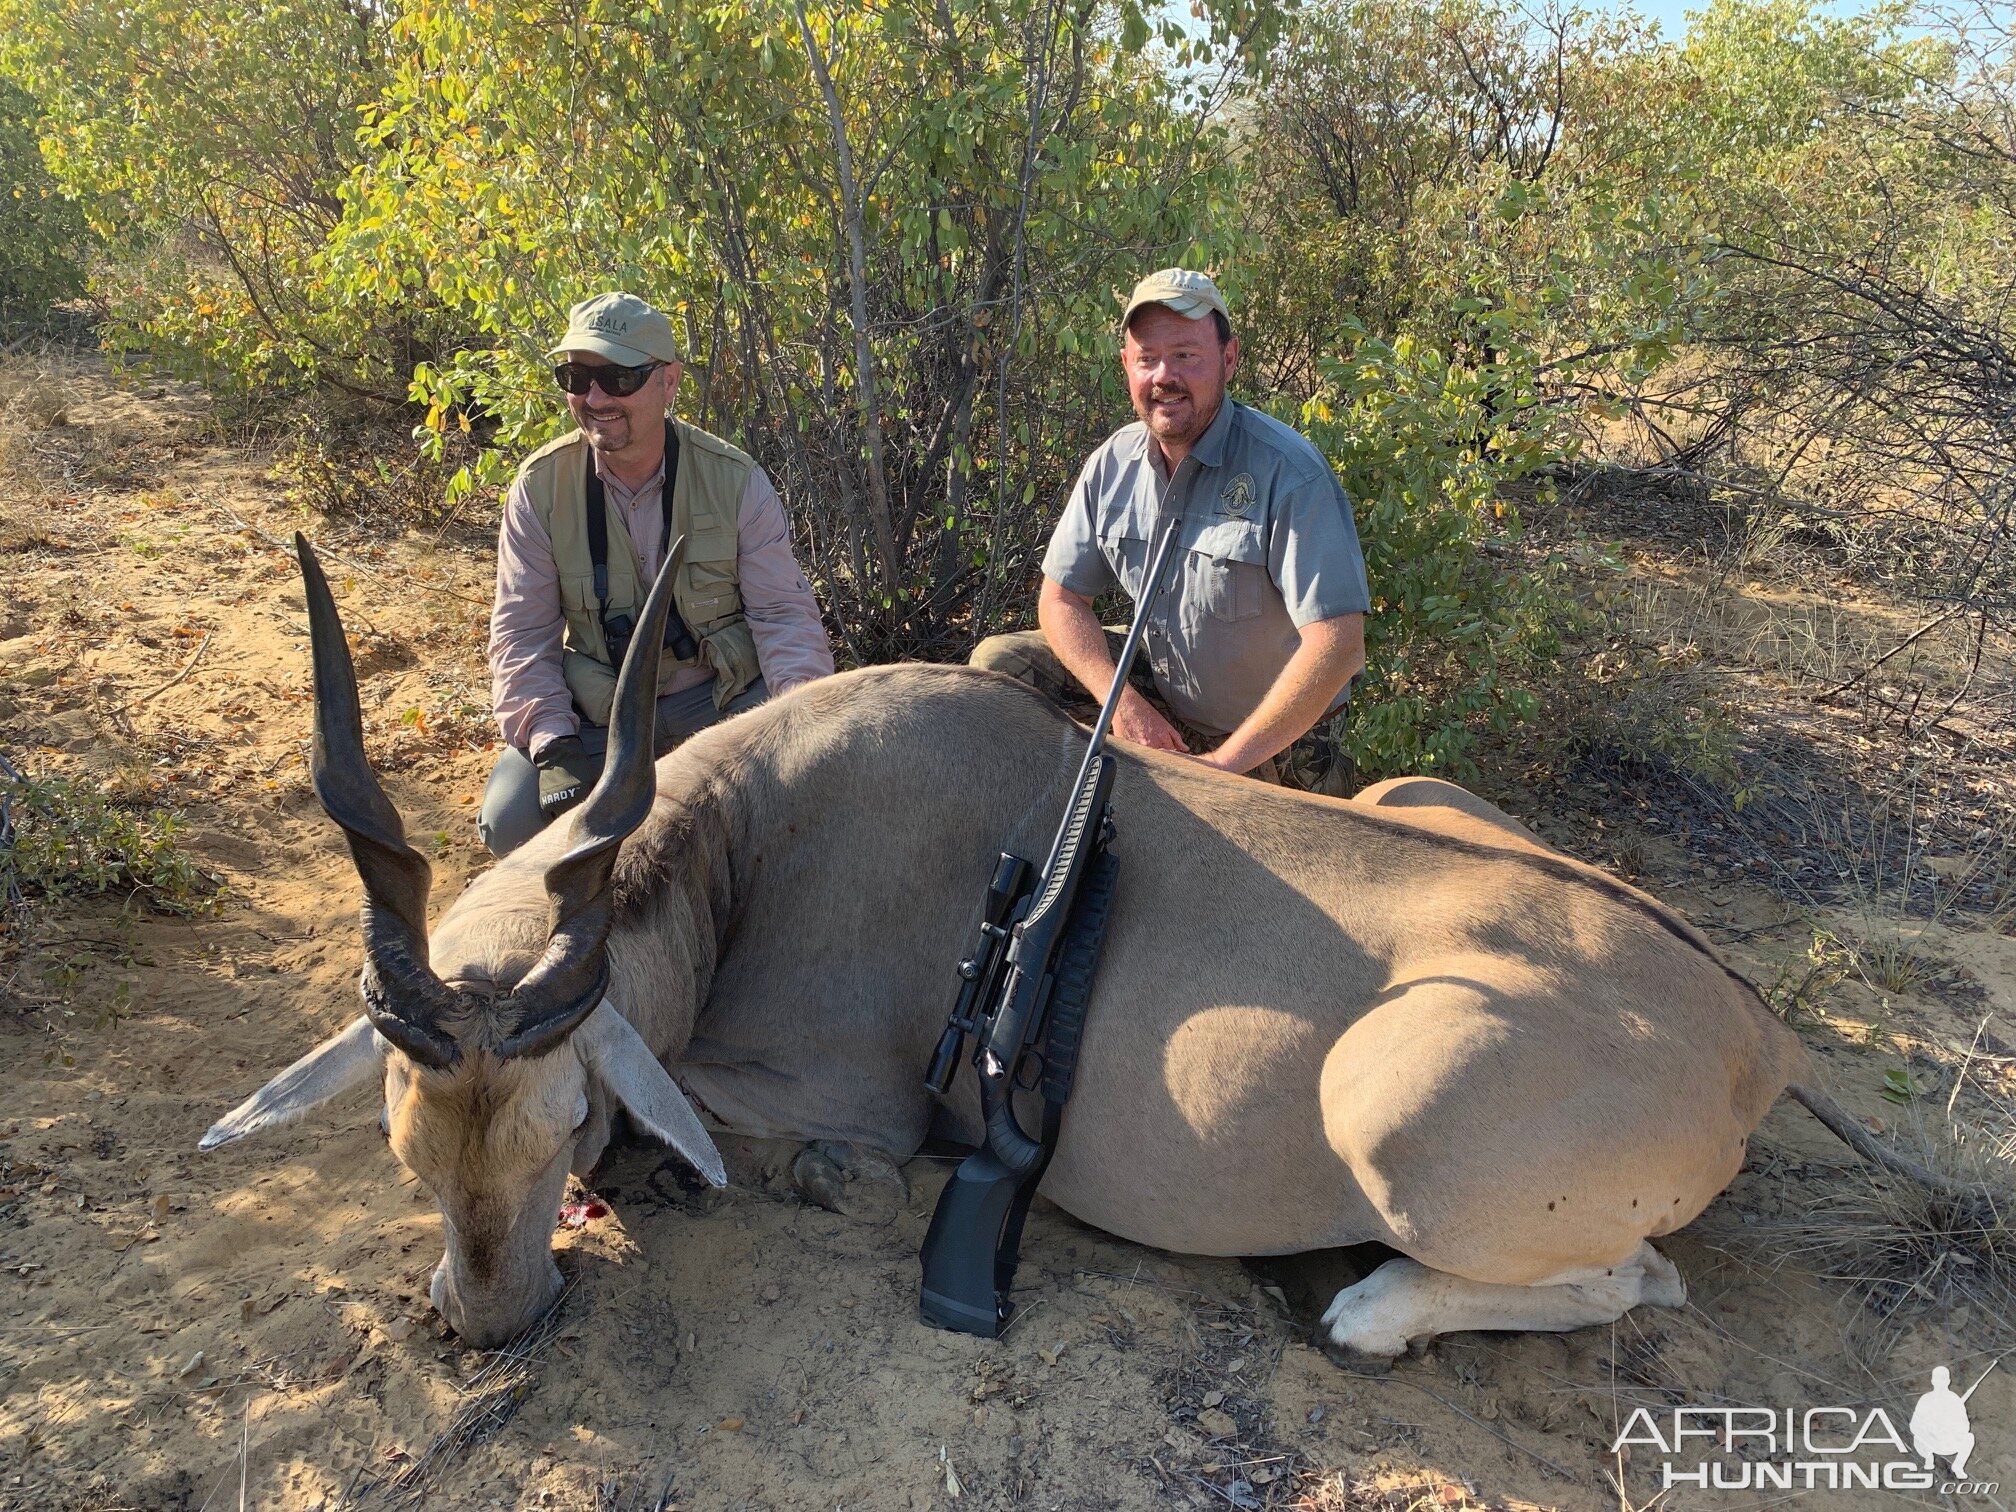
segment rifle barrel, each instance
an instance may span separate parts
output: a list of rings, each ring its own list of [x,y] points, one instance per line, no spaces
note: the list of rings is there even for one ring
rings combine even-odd
[[[1092,730],[1089,743],[1071,789],[1074,796],[1083,790],[1089,773],[1101,754],[1118,702],[1127,685],[1149,613],[1161,595],[1166,566],[1183,519],[1179,514],[1165,513],[1158,522],[1158,532],[1142,594],[1121,647],[1114,676]],[[1046,877],[1054,870],[1071,826],[1073,803],[1067,802],[1066,812],[1054,838],[1041,874]]]
[[[1986,1378],[2000,1363],[2000,1359],[1993,1361],[1990,1365],[1967,1391],[1960,1399],[1963,1405]]]

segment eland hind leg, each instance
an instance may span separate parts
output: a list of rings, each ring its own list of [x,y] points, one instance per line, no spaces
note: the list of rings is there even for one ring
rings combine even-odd
[[[1685,1286],[1676,1268],[1648,1242],[1643,1242],[1618,1265],[1576,1273],[1549,1284],[1518,1286],[1472,1281],[1404,1257],[1388,1261],[1365,1279],[1341,1290],[1321,1317],[1324,1352],[1348,1368],[1377,1372],[1408,1348],[1440,1334],[1458,1331],[1563,1331],[1616,1320],[1628,1309],[1643,1304],[1678,1307],[1686,1302]]]
[[[1349,801],[1371,807],[1395,809],[1436,809],[1454,812],[1538,849],[1550,849],[1524,824],[1489,801],[1454,784],[1435,778],[1411,776],[1383,780],[1361,789]]]
[[[1645,1241],[1691,1220],[1738,1171],[1748,1129],[1711,1070],[1683,1071],[1688,1047],[1631,1037],[1614,1008],[1573,992],[1535,992],[1515,961],[1449,958],[1429,977],[1396,990],[1341,1035],[1324,1061],[1321,1089],[1325,1135],[1385,1230],[1376,1237],[1405,1255],[1337,1296],[1324,1322],[1331,1345],[1348,1356],[1390,1358],[1430,1335],[1459,1329],[1562,1330],[1610,1320],[1641,1301],[1675,1305],[1685,1298],[1676,1271]]]

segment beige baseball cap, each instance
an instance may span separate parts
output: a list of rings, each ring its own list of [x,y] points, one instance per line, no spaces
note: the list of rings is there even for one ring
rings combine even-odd
[[[1126,330],[1133,315],[1145,304],[1162,304],[1186,319],[1200,319],[1215,311],[1229,322],[1229,311],[1223,297],[1211,277],[1201,272],[1175,267],[1156,271],[1143,278],[1135,287],[1127,302],[1120,329]]]
[[[566,335],[547,355],[558,360],[570,352],[594,352],[624,366],[640,366],[651,361],[675,362],[681,359],[668,318],[642,298],[617,290],[572,305]]]

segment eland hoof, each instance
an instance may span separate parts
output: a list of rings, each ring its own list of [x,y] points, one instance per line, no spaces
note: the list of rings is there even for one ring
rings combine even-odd
[[[906,1203],[910,1196],[909,1184],[901,1168],[891,1155],[877,1147],[840,1141],[821,1141],[812,1147],[832,1161],[849,1181],[871,1181],[891,1185]]]
[[[837,1214],[843,1213],[844,1177],[838,1165],[817,1147],[808,1146],[797,1155],[792,1166],[793,1185],[803,1200]]]
[[[1339,1367],[1353,1374],[1370,1377],[1387,1375],[1393,1368],[1396,1357],[1368,1352],[1351,1345],[1337,1342],[1326,1334],[1321,1335],[1321,1348],[1326,1357]]]

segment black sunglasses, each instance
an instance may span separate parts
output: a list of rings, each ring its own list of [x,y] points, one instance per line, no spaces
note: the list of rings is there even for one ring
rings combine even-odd
[[[652,375],[667,364],[656,361],[637,366],[589,365],[570,361],[554,365],[552,372],[560,388],[569,395],[584,396],[589,393],[591,384],[599,384],[604,393],[612,397],[627,397],[639,391]]]

